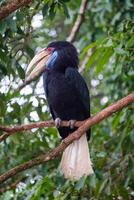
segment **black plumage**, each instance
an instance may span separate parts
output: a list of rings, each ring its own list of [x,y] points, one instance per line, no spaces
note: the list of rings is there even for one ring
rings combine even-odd
[[[72,120],[84,120],[90,116],[90,105],[89,94],[87,86],[84,80],[78,71],[78,55],[75,47],[71,43],[63,41],[59,41],[50,43],[47,48],[42,49],[39,53],[36,54],[29,64],[27,69],[26,76],[26,80],[32,80],[38,76],[43,72],[44,87],[46,95],[52,116],[55,121],[55,125],[60,128],[58,128],[60,134],[62,138],[66,137],[77,128],[72,127]],[[87,133],[85,131],[83,134],[78,140],[74,140],[71,144],[69,144],[63,152],[59,168],[64,175],[64,177],[73,180],[79,180],[83,176],[87,176],[94,173],[93,171],[87,139],[89,139],[90,134],[90,130],[88,130]],[[60,124],[61,120],[70,120],[70,127],[61,127]]]
[[[78,55],[76,49],[71,43],[63,41],[56,41],[58,42],[53,42],[49,44],[47,48],[54,48],[53,54],[46,64],[46,69],[43,75],[44,85],[44,87],[49,106],[53,119],[59,118],[62,120],[83,120],[89,117],[90,115],[90,107],[89,92],[86,84],[85,81],[78,71]],[[58,129],[61,136],[63,138],[67,137],[69,133],[70,133],[77,129],[75,128],[72,129],[68,127],[60,127]],[[90,133],[90,129],[87,133],[88,140],[89,139]]]

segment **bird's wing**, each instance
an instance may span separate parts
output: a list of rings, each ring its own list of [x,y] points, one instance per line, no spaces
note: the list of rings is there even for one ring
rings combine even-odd
[[[48,97],[48,93],[47,84],[48,86],[47,79],[47,73],[44,73],[43,76],[43,83],[46,99],[47,97],[47,100],[51,114],[53,119],[57,118],[56,117],[55,113],[54,112],[54,111],[49,103]]]
[[[89,93],[85,80],[83,78],[76,69],[69,67],[71,68],[67,68],[65,72],[65,76],[68,81],[70,85],[70,87],[73,87],[74,89],[75,94],[77,95],[79,99],[82,103],[85,109],[85,112],[88,117],[90,114],[90,102]]]

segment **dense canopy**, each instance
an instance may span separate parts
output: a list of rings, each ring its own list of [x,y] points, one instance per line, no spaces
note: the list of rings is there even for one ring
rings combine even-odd
[[[80,64],[79,65],[79,70],[86,80],[90,92],[91,100],[91,115],[95,115],[99,111],[127,95],[134,90],[134,5],[132,0],[99,0],[83,1],[79,0],[75,1],[65,0],[39,0],[37,1],[32,1],[26,5],[21,7],[0,21],[0,125],[11,126],[46,120],[51,118],[43,88],[43,82],[42,77],[19,91],[17,90],[18,84],[22,83],[25,77],[25,71],[28,64],[38,50],[47,46],[49,42],[56,40],[70,40],[76,20],[80,20],[79,27],[72,40],[79,53]],[[98,124],[92,127],[90,144],[91,157],[94,164],[95,174],[86,178],[84,177],[77,182],[67,181],[59,172],[58,165],[60,156],[46,163],[34,167],[22,172],[3,183],[0,188],[1,195],[0,200],[19,200],[23,199],[32,200],[47,200],[52,199],[61,200],[65,199],[78,200],[110,200],[114,199],[129,200],[134,198],[134,153],[133,149],[134,143],[134,103],[130,105]],[[10,169],[35,157],[55,147],[61,140],[60,136],[55,128],[40,128],[14,134],[0,143],[0,174],[2,174]],[[80,6],[85,1],[86,3],[82,14],[79,10]],[[1,8],[7,4],[8,0],[1,0],[0,4]]]

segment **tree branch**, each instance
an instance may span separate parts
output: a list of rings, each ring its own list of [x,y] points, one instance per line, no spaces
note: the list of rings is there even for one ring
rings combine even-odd
[[[0,194],[2,194],[9,190],[11,190],[15,189],[20,182],[21,182],[22,178],[20,178],[15,181],[15,182],[8,185],[4,187],[0,188]]]
[[[32,0],[10,0],[6,5],[1,7],[0,10],[0,20],[4,19],[5,18],[10,14],[21,7],[24,6],[28,5],[31,1],[32,3]]]
[[[48,120],[50,121],[44,121],[33,123],[28,124],[24,125],[16,126],[11,127],[5,126],[0,125],[0,130],[5,132],[7,132],[1,135],[0,136],[0,142],[1,142],[7,138],[9,136],[14,134],[18,132],[32,130],[30,129],[37,128],[50,127],[54,127],[55,125],[54,121],[52,120]],[[68,127],[69,125],[69,121],[62,121],[61,124],[61,126]],[[79,127],[85,122],[83,121],[78,121],[75,123],[75,127]]]
[[[44,163],[50,160],[55,158],[57,156],[62,152],[63,152],[65,148],[75,140],[80,138],[90,127],[96,124],[97,124],[104,119],[109,117],[110,116],[114,113],[120,110],[128,105],[133,102],[134,102],[134,92],[132,93],[118,101],[104,109],[95,116],[92,117],[86,120],[84,124],[82,125],[75,131],[66,138],[55,148],[49,152],[45,154],[39,156],[31,160],[17,166],[11,169],[5,173],[0,176],[0,183],[2,183],[8,179],[12,177],[20,172],[42,163]]]
[[[85,68],[87,63],[92,55],[92,49],[90,49],[86,52],[88,53],[86,54],[84,59],[81,64],[79,68],[79,73],[81,73]]]
[[[72,29],[69,36],[68,35],[67,41],[71,42],[75,42],[74,41],[79,30],[81,25],[84,20],[84,13],[86,9],[88,2],[88,0],[82,0],[81,3],[79,12],[76,20],[73,27],[72,28]]]

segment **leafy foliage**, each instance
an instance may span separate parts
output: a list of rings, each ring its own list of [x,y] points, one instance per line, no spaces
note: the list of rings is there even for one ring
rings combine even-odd
[[[105,121],[92,128],[92,135],[90,143],[91,158],[93,159],[95,174],[87,178],[83,177],[77,182],[72,182],[64,179],[60,173],[58,167],[60,159],[58,158],[46,164],[34,167],[13,178],[2,187],[16,181],[19,177],[22,180],[16,189],[7,190],[0,198],[0,200],[26,199],[28,200],[49,199],[64,200],[62,199],[103,200],[108,200],[115,199],[128,200],[133,199],[134,175],[134,151],[133,153],[134,140],[133,121],[134,119],[133,104],[132,104]],[[75,21],[80,5],[80,1],[58,0],[42,0],[35,1],[29,6],[20,9],[12,14],[0,23],[0,109],[0,124],[7,125],[20,124],[49,119],[50,115],[42,86],[42,80],[33,83],[25,88],[20,92],[15,91],[19,83],[24,79],[26,66],[37,50],[47,45],[51,40],[65,40],[68,35]],[[134,89],[134,14],[133,12],[134,6],[131,0],[123,1],[106,0],[102,1],[98,0],[94,1],[89,1],[87,12],[85,12],[85,20],[77,36],[75,44],[80,53],[80,65],[85,58],[88,52],[92,49],[92,53],[83,71],[83,75],[86,79],[90,89],[91,99],[91,110],[92,114],[99,112],[103,108],[126,95]],[[21,163],[22,163],[54,147],[59,143],[60,139],[56,129],[52,128],[46,128],[24,133],[18,133],[0,144],[0,171],[2,173]],[[7,2],[3,0],[0,5]]]

